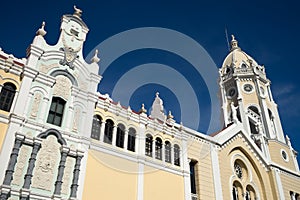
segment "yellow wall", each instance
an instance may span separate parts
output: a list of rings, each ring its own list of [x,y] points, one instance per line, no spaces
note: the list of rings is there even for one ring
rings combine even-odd
[[[184,198],[184,181],[183,176],[176,175],[165,171],[154,169],[155,168],[145,166],[144,181],[144,200],[183,200]],[[129,200],[131,198],[125,198]]]
[[[299,177],[297,178],[294,176],[283,173],[280,174],[282,184],[283,186],[284,193],[285,199],[290,199],[290,191],[292,191],[296,193],[300,194],[300,179]]]
[[[88,160],[86,170],[86,174],[84,187],[83,198],[84,200],[111,199],[126,199],[130,200],[132,199],[136,199],[137,193],[137,173],[132,172],[134,171],[137,172],[137,164],[114,156],[107,155],[107,154],[91,150],[90,149],[88,156]],[[122,169],[128,168],[133,171],[129,173]],[[121,165],[121,170],[116,167]],[[105,162],[109,160],[111,162]]]
[[[196,180],[196,186],[198,198],[203,199],[214,199],[215,197],[214,191],[214,187],[211,156],[210,149],[210,145],[198,139],[192,138],[191,138],[188,144],[188,158],[191,159],[198,161],[197,162],[196,166],[195,164]]]
[[[287,145],[286,145],[274,140],[268,140],[269,148],[271,159],[274,162],[286,168],[290,169],[294,171],[296,170],[294,164],[292,156],[290,153],[290,151]],[[285,150],[289,158],[287,162],[283,159],[281,153],[281,149]]]
[[[8,125],[4,123],[0,123],[0,151],[2,147],[2,146],[6,133]]]

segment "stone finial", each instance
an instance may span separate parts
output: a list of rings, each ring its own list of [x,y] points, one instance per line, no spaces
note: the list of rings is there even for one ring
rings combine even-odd
[[[290,139],[288,135],[286,135],[286,144],[290,147],[291,147],[291,143]]]
[[[93,63],[97,63],[101,60],[100,59],[98,56],[98,49],[96,49],[95,52],[94,56],[91,58],[91,62]]]
[[[147,111],[145,108],[145,105],[143,103],[142,106],[138,113],[141,114],[141,113],[145,113],[146,115]]]
[[[180,122],[179,131],[182,131],[184,127],[183,124],[183,122]]]
[[[76,5],[74,5],[74,12],[73,16],[80,18],[82,14],[82,10],[76,7]]]
[[[47,32],[44,30],[45,24],[45,23],[43,20],[41,27],[41,29],[40,27],[36,33],[37,36],[41,35],[42,37],[46,35]]]
[[[231,50],[230,48],[231,51],[235,49],[236,49],[240,48],[238,46],[238,41],[236,40],[234,35],[230,35],[232,36],[231,45]]]
[[[171,112],[170,110],[167,117],[167,119],[173,119],[174,117]]]

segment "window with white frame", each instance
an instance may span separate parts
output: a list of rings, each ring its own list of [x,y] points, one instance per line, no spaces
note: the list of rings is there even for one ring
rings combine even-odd
[[[5,82],[1,90],[0,97],[0,110],[3,110],[9,112],[11,108],[14,98],[16,91],[16,86],[13,84],[9,82],[6,83]]]

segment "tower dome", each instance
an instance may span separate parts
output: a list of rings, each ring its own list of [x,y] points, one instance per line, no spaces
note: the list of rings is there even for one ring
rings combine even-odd
[[[230,52],[226,57],[223,62],[222,66],[220,70],[221,75],[225,75],[226,74],[231,73],[234,68],[249,68],[255,66],[255,67],[258,66],[257,62],[250,56],[248,54],[241,50],[242,49],[238,46],[238,42],[232,34],[231,47]]]

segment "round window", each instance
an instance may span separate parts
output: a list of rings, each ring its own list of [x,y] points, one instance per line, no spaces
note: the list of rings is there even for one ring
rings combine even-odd
[[[253,86],[250,84],[245,84],[244,87],[244,91],[248,92],[252,92],[253,90]]]
[[[243,175],[242,168],[239,164],[235,164],[234,167],[236,176],[241,179]]]
[[[287,163],[289,159],[288,156],[287,152],[285,150],[281,149],[281,155],[283,159],[284,159]]]

